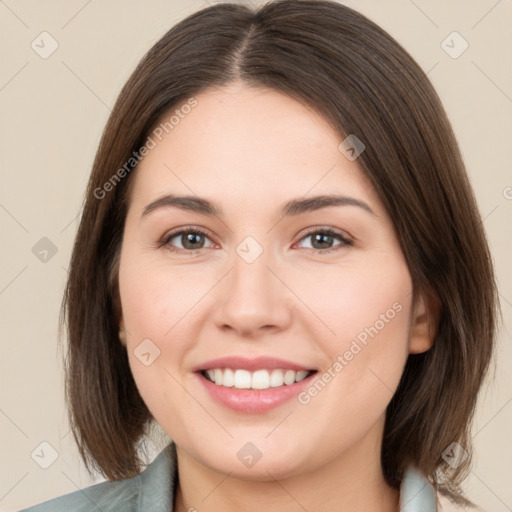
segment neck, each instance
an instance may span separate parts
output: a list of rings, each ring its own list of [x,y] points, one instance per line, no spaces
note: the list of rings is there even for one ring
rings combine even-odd
[[[241,479],[232,474],[228,475],[215,471],[192,458],[177,446],[177,453],[179,474],[174,507],[175,512],[191,512],[197,510],[203,512],[229,512],[243,510],[247,512],[258,512],[262,510],[270,512],[295,512],[299,510],[321,510],[325,512],[337,512],[341,511],[360,512],[375,510],[382,512],[397,512],[399,508],[399,491],[387,485],[383,476],[380,461],[380,443],[382,432],[382,425],[376,425],[365,438],[356,445],[321,466],[307,472],[299,472],[294,476],[278,480],[271,477],[272,470],[269,471],[269,479],[264,481]]]

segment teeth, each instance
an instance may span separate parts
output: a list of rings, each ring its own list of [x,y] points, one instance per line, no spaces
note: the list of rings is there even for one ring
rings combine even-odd
[[[270,386],[270,379],[269,374],[267,370],[258,370],[252,374],[252,378],[250,380],[252,389],[268,389]],[[222,385],[226,385],[224,381]],[[243,370],[237,370],[240,371],[245,371]]]
[[[284,382],[286,385],[290,385],[294,383],[295,382],[295,378],[296,372],[292,370],[288,370],[284,375]]]
[[[234,387],[241,389],[247,389],[251,388],[251,372],[244,370],[236,370],[234,374]],[[218,381],[223,383],[223,376],[221,373],[221,377]],[[216,374],[216,383],[218,375]]]
[[[290,385],[296,382],[299,382],[306,378],[311,372],[307,371],[299,371],[278,369],[270,370],[259,370],[252,372],[242,369],[232,370],[234,369],[222,369],[219,368],[206,370],[206,374],[209,380],[220,386],[230,387],[234,387],[238,389],[267,389],[270,387],[279,387],[285,385]]]
[[[219,382],[221,378],[225,386],[231,387],[234,386],[235,379],[234,378],[234,374],[233,370],[229,369],[225,369],[223,374],[222,376],[222,371],[219,378]],[[215,383],[217,380],[216,378]]]
[[[270,375],[270,387],[278,387],[283,385],[284,383],[284,372],[279,370],[273,370],[271,374]]]

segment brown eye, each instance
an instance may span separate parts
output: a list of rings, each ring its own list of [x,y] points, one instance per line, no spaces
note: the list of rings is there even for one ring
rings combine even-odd
[[[306,247],[306,248],[325,252],[329,252],[338,248],[353,245],[352,241],[342,234],[331,229],[317,229],[309,232],[300,239],[303,240],[310,238],[312,240],[310,248]],[[338,240],[340,243],[332,245],[335,240]]]
[[[205,242],[209,238],[206,233],[201,230],[196,228],[192,229],[182,229],[179,231],[174,232],[165,236],[161,243],[161,246],[165,246],[170,250],[174,252],[181,252],[179,253],[189,252],[187,253],[198,251],[205,248]],[[176,244],[181,244],[181,247],[176,247]]]

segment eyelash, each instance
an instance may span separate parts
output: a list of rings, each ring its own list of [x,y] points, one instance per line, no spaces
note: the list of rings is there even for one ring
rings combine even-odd
[[[199,228],[191,226],[187,226],[176,231],[165,235],[157,244],[157,249],[166,246],[169,251],[180,254],[196,254],[203,249],[189,250],[185,250],[173,247],[169,244],[170,240],[181,234],[189,233],[203,235],[210,238],[207,232]],[[353,241],[344,236],[340,233],[330,228],[317,228],[307,232],[301,237],[299,241],[312,235],[321,233],[338,239],[342,243],[330,249],[321,250],[312,248],[305,248],[308,250],[322,254],[333,252],[343,247],[353,245]]]

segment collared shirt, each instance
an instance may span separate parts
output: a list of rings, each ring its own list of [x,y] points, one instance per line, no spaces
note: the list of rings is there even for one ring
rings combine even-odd
[[[172,441],[140,474],[123,480],[102,482],[66,495],[58,497],[26,509],[19,512],[172,512],[174,508],[174,500],[178,478],[176,446]],[[413,468],[409,468],[405,473],[400,489],[400,512],[438,512],[442,510],[437,500],[436,492],[423,474]]]

